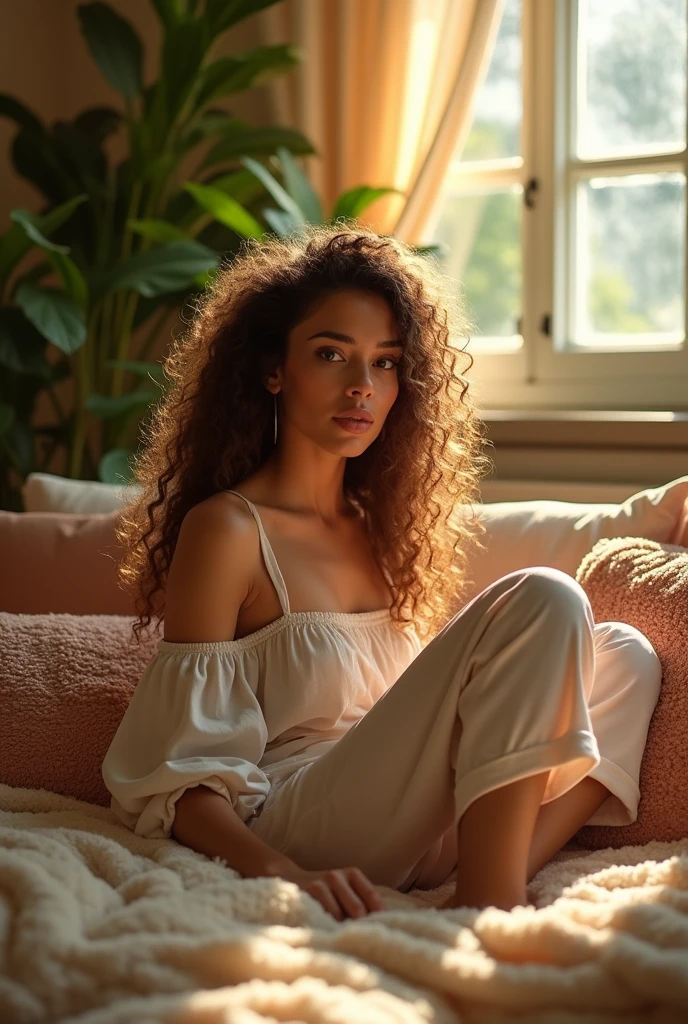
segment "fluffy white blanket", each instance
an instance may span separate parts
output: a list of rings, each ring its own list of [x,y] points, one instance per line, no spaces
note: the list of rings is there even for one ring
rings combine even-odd
[[[435,1022],[559,1024],[619,1022],[667,1024],[688,1020],[688,840],[596,852],[563,851],[530,883],[528,896],[537,905],[506,912],[495,909],[439,911],[434,906],[450,895],[451,883],[431,893],[404,894],[381,888],[386,910],[359,920],[335,921],[314,899],[282,879],[243,879],[228,868],[171,842],[138,838],[118,822],[109,810],[46,792],[0,786],[0,1020],[5,1024],[155,1024],[256,1024],[276,1021],[315,1024],[412,1024]]]

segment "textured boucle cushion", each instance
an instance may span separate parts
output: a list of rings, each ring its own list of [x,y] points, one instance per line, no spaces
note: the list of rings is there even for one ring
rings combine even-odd
[[[599,540],[581,562],[575,577],[589,596],[596,621],[622,621],[637,627],[652,643],[662,665],[662,684],[659,699],[651,720],[639,778],[640,798],[637,821],[619,827],[585,826],[574,837],[580,845],[592,849],[646,844],[652,840],[671,841],[688,837],[688,800],[686,796],[688,767],[688,548],[640,538],[626,538]]]
[[[0,782],[11,786],[44,789],[108,807],[111,799],[101,777],[101,763],[143,670],[157,648],[160,637],[151,627],[142,633],[139,647],[131,630],[133,619],[125,616],[53,614],[29,615],[0,612]]]

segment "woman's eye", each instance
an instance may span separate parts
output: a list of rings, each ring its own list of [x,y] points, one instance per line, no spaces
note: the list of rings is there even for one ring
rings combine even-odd
[[[381,361],[387,362],[392,365],[384,368],[388,370],[393,369],[399,365],[399,360],[395,360],[390,357],[382,357]],[[339,355],[339,354],[336,350],[329,348],[321,349],[317,353],[319,357],[324,357],[330,354]],[[336,360],[329,359],[325,359],[325,361],[333,362]]]

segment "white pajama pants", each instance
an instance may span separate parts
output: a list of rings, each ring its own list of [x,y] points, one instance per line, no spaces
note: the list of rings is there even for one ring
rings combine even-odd
[[[589,775],[609,789],[609,796],[586,824],[622,825],[636,821],[639,798],[639,772],[650,721],[659,696],[662,669],[656,653],[642,631],[622,622],[595,622],[589,599],[579,583],[561,570],[538,566],[509,573],[488,586],[447,623],[363,718],[324,754],[275,786],[250,826],[255,833],[303,868],[313,870],[357,866],[375,883],[398,889],[433,888],[447,880],[457,866],[456,825],[468,806],[482,795],[515,780],[550,770],[542,804],[555,800]]]

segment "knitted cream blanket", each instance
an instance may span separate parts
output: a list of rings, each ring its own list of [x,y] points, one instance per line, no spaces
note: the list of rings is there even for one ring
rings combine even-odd
[[[385,910],[362,919],[337,922],[317,902],[292,884],[278,879],[241,879],[233,870],[170,841],[136,838],[108,809],[49,793],[0,785],[0,1020],[5,1024],[158,1024],[256,1024],[276,1021],[315,1024],[445,1024],[449,1022],[555,1024],[619,1022],[668,1024],[688,1020],[688,840],[596,852],[563,851],[530,883],[529,898],[537,905],[506,912],[495,909],[440,911],[433,906],[448,897],[452,883],[430,893],[403,894],[381,887]]]

